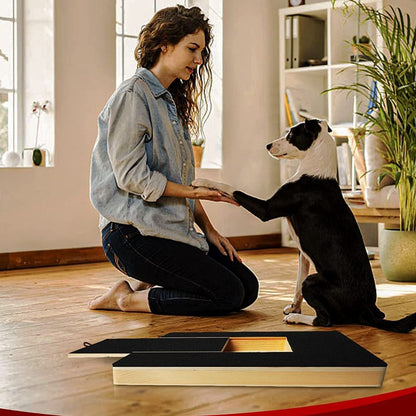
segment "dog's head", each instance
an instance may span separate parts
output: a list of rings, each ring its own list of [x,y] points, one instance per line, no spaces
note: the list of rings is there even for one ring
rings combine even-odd
[[[303,159],[308,149],[310,149],[324,134],[326,137],[331,130],[325,121],[321,121],[316,119],[306,120],[292,127],[286,135],[266,145],[266,148],[271,156],[276,158],[295,159]]]

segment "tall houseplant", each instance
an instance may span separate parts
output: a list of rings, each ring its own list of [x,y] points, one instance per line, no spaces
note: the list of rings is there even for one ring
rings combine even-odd
[[[380,50],[373,41],[371,48],[363,48],[358,44],[359,53],[365,56],[365,60],[356,59],[355,63],[359,75],[354,83],[336,88],[348,90],[360,96],[367,102],[371,101],[375,111],[360,114],[366,122],[366,130],[378,136],[385,146],[386,162],[381,176],[390,175],[393,179],[399,193],[400,215],[400,231],[384,229],[380,243],[380,260],[382,269],[388,280],[416,281],[416,208],[415,204],[416,198],[416,31],[408,14],[404,14],[400,8],[390,7],[386,10],[377,10],[357,0],[350,0],[345,4],[355,6],[364,17],[364,20],[372,23],[382,38],[384,47]],[[371,83],[364,81],[376,81],[378,90],[375,95]]]
[[[416,231],[416,208],[414,203],[416,199],[416,31],[408,14],[403,14],[402,9],[390,7],[383,10],[377,10],[357,0],[352,0],[348,2],[356,6],[364,16],[365,20],[370,21],[375,27],[383,39],[384,49],[378,49],[373,41],[371,48],[361,48],[360,53],[366,56],[367,60],[355,62],[361,80],[366,78],[377,81],[378,90],[376,96],[372,95],[371,85],[362,80],[349,85],[337,87],[335,89],[344,89],[358,94],[367,102],[373,99],[375,111],[370,113],[366,112],[361,114],[366,121],[366,128],[379,137],[386,147],[386,162],[382,176],[390,175],[394,180],[399,193],[400,207],[400,229],[404,231]]]

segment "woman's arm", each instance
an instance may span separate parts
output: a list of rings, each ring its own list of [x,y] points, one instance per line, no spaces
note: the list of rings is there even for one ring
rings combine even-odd
[[[195,207],[194,211],[195,221],[204,233],[206,237],[209,242],[216,246],[223,255],[228,255],[232,261],[235,259],[240,262],[242,262],[235,249],[231,244],[228,239],[224,237],[214,228],[209,219],[200,201],[195,199]]]
[[[232,261],[235,259],[242,262],[235,249],[227,239],[218,233],[212,225],[206,213],[201,204],[200,199],[215,201],[221,201],[230,203],[234,205],[239,206],[237,202],[232,199],[221,194],[221,192],[202,187],[198,187],[188,186],[167,181],[163,196],[188,198],[191,199],[195,199],[195,206],[194,211],[195,221],[204,233],[208,241],[212,244],[216,246],[223,255],[228,255]]]
[[[221,194],[221,192],[213,190],[203,187],[196,187],[179,184],[169,181],[167,181],[163,196],[180,197],[198,200],[201,199],[214,201],[218,201],[227,202],[239,206],[237,202],[232,199]]]

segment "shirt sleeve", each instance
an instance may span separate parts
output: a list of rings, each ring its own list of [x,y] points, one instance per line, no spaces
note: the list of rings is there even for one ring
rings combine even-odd
[[[154,202],[158,200],[165,190],[167,179],[162,173],[150,169],[147,163],[147,156],[145,146],[145,139],[150,136],[151,126],[148,110],[143,98],[137,93],[133,91],[126,91],[116,96],[110,108],[107,144],[109,157],[118,187],[125,191],[139,195],[148,202]]]

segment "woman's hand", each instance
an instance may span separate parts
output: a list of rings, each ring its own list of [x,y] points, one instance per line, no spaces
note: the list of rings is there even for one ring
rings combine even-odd
[[[228,239],[219,234],[214,228],[213,228],[205,232],[206,237],[209,242],[217,247],[220,252],[224,255],[228,255],[233,262],[235,259],[241,263],[242,261],[234,247],[231,244]]]
[[[167,181],[165,189],[163,193],[164,196],[180,197],[193,199],[198,200],[205,200],[226,202],[234,205],[239,206],[237,202],[219,191],[210,189],[205,187],[200,187],[188,186]]]
[[[216,201],[220,201],[229,203],[237,206],[241,206],[235,200],[217,190],[213,190],[205,187],[194,187],[193,190],[193,195],[195,195],[190,198],[197,199]]]

